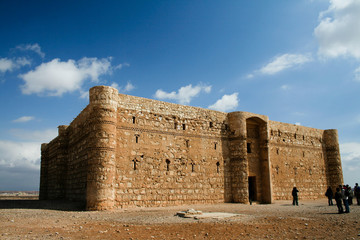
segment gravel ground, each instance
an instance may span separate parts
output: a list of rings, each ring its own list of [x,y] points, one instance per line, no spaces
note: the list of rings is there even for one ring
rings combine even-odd
[[[348,214],[337,214],[337,206],[327,206],[327,199],[300,201],[300,206],[293,206],[290,201],[277,201],[273,204],[264,205],[260,204],[249,205],[228,203],[209,205],[192,205],[156,208],[136,208],[97,212],[79,211],[82,207],[81,205],[62,201],[14,200],[0,200],[0,239],[360,239],[360,206],[352,205]],[[234,217],[220,219],[208,218],[204,219],[182,218],[175,215],[178,211],[185,211],[190,208],[204,212],[222,212],[240,214]]]

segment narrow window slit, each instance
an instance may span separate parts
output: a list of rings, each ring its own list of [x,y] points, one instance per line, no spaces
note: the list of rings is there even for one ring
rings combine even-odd
[[[166,159],[166,171],[169,171],[170,169],[170,160],[168,159]]]
[[[251,153],[252,152],[251,149],[251,143],[247,143],[247,153]]]

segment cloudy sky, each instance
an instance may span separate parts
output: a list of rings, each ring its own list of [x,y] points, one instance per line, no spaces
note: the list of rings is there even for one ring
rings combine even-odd
[[[117,88],[121,93],[223,111],[246,111],[266,115],[272,120],[324,129],[338,129],[345,182],[352,185],[359,180],[360,156],[360,0],[307,0],[291,1],[285,0],[229,1],[90,1],[29,1],[5,0],[0,2],[0,132],[0,190],[38,190],[39,181],[40,143],[49,141],[57,135],[57,125],[68,125],[88,103],[88,88],[97,85],[109,85]]]

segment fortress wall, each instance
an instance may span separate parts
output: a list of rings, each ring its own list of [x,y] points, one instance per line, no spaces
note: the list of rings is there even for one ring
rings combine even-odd
[[[228,151],[224,138],[226,130],[226,114],[219,112],[140,98],[120,94],[118,113],[116,159],[117,168],[116,179],[116,204],[122,207],[135,206],[160,206],[196,203],[209,203],[224,202],[226,172],[225,170],[228,160],[225,156]]]
[[[274,199],[292,199],[291,192],[295,185],[299,191],[299,198],[314,199],[323,197],[328,185],[328,181],[326,173],[327,168],[326,161],[326,154],[324,151],[323,130],[272,121],[270,121],[270,154],[272,173],[273,193]]]
[[[90,131],[88,118],[89,116],[89,108],[87,107],[75,118],[69,126],[59,126],[59,135],[48,144],[42,144],[41,178],[40,183],[40,199],[59,199],[64,198],[70,200],[81,201],[85,201],[86,197],[87,158],[87,150],[89,141],[88,136]]]
[[[67,126],[59,126],[59,135],[49,143],[41,145],[40,199],[64,199],[86,201],[87,210],[101,210],[119,207],[148,206],[161,206],[200,203],[235,202],[248,203],[250,193],[257,196],[257,201],[269,203],[278,199],[290,199],[292,187],[297,186],[300,192],[300,197],[309,199],[322,197],[328,185],[335,187],[343,182],[337,130],[321,130],[272,121],[266,116],[245,112],[226,113],[119,94],[115,88],[99,86],[90,89],[90,104]],[[249,189],[250,183],[255,184]]]
[[[67,129],[68,149],[67,159],[68,161],[67,165],[66,194],[66,199],[70,200],[81,201],[85,201],[86,199],[87,174],[88,154],[90,140],[89,138],[89,134],[91,130],[89,121],[90,111],[89,107],[86,107],[71,123]]]

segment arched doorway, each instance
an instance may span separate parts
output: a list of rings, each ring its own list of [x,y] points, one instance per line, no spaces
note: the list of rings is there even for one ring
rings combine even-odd
[[[268,143],[267,122],[257,117],[251,117],[246,119],[246,145],[247,149],[248,177],[248,187],[249,201],[258,201],[262,203],[271,203],[271,194],[270,171],[268,151]]]

